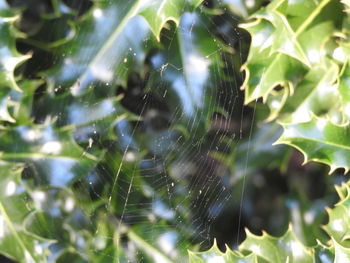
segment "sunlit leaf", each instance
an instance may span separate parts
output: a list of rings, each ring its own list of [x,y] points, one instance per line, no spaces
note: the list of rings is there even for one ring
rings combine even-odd
[[[344,64],[344,66],[343,71],[339,78],[339,92],[341,96],[342,103],[344,114],[349,121],[350,119],[350,88],[349,90],[350,82],[350,61]]]
[[[281,143],[290,145],[298,149],[304,154],[305,162],[307,162],[311,160],[323,163],[329,165],[331,169],[330,173],[339,168],[344,168],[347,172],[349,169],[350,151],[349,130],[349,126],[338,126],[326,120],[313,117],[311,121],[302,123],[290,124],[283,124],[284,131],[282,135],[276,143]]]
[[[274,237],[264,232],[260,237],[246,230],[247,237],[239,247],[239,250],[231,250],[227,248],[226,253],[222,253],[215,245],[208,251],[199,253],[189,252],[190,262],[199,263],[221,262],[225,263],[238,262],[261,262],[265,263],[300,262],[347,262],[350,257],[349,241],[350,237],[349,232],[349,219],[348,215],[349,207],[349,182],[340,186],[336,186],[341,201],[333,208],[328,209],[329,221],[324,228],[329,235],[330,239],[327,245],[322,244],[319,240],[316,246],[306,246],[297,238],[291,225],[286,233],[280,237]]]
[[[256,255],[252,255],[246,256],[236,251],[232,251],[231,249],[227,247],[225,253],[224,253],[218,248],[216,243],[214,243],[214,245],[208,251],[202,252],[195,252],[189,251],[189,262],[192,263],[207,263],[211,262],[228,263],[253,263],[257,262],[257,260]]]
[[[347,27],[348,15],[343,11],[344,5],[330,0],[310,1],[301,2],[279,1],[273,1],[253,15],[253,22],[241,25],[252,34],[252,42],[248,58],[244,68],[246,72],[246,79],[243,85],[245,92],[245,101],[248,103],[261,97],[271,110],[268,120],[277,120],[282,123],[285,130],[279,142],[295,146],[304,153],[306,162],[310,160],[321,162],[331,166],[331,172],[338,168],[344,168],[347,172],[349,165],[346,157],[342,158],[347,152],[348,139],[346,140],[348,120],[348,60],[349,54],[347,50],[349,42]],[[335,131],[324,132],[331,128],[328,120],[344,126],[333,129],[338,131],[343,130],[341,136]],[[339,35],[339,39],[335,41],[334,35]],[[316,120],[314,116],[323,118]]]
[[[344,184],[340,187],[338,186],[337,188],[339,195],[344,194],[340,202],[336,204],[334,208],[327,210],[329,216],[329,220],[328,224],[323,227],[329,235],[338,243],[348,248],[350,244],[350,219],[348,213],[350,206],[350,190],[348,184]]]
[[[61,61],[49,75],[55,81],[57,86],[61,85],[66,86],[73,86],[72,90],[72,94],[77,95],[82,93],[95,81],[100,81],[108,85],[114,82],[120,83],[125,86],[128,74],[132,71],[140,71],[148,50],[154,46],[154,37],[158,37],[161,29],[166,21],[171,20],[178,22],[182,13],[189,8],[197,6],[201,1],[196,0],[190,1],[179,0],[175,1],[124,1],[115,0],[111,1],[96,1],[94,6],[75,27],[76,35],[74,39],[66,44],[59,47],[55,52],[56,57]],[[150,34],[151,29],[154,34]]]
[[[42,263],[47,262],[48,251],[47,249],[51,242],[49,239],[45,239],[27,231],[25,228],[23,223],[31,212],[30,206],[28,206],[28,196],[21,181],[21,169],[20,169],[14,165],[1,163],[0,168],[1,183],[0,206],[0,252],[22,263],[35,262]]]
[[[219,111],[218,102],[220,99],[225,101],[225,98],[220,98],[219,89],[221,84],[217,76],[224,75],[223,69],[225,64],[223,53],[230,50],[211,32],[203,25],[206,23],[205,16],[198,13],[184,13],[180,22],[179,27],[176,31],[164,32],[164,42],[165,47],[151,57],[151,64],[157,73],[153,74],[147,88],[154,90],[161,96],[167,100],[169,107],[174,114],[173,118],[179,120],[183,119],[183,123],[187,123],[190,120],[194,121],[193,126],[201,121],[210,119],[213,113]],[[181,112],[177,111],[180,104],[181,106]],[[231,94],[238,96],[236,89],[236,94]]]
[[[0,143],[0,159],[21,162],[27,162],[29,166],[36,175],[39,184],[48,184],[58,186],[64,186],[71,183],[78,178],[87,174],[90,169],[96,164],[97,159],[85,152],[75,143],[69,130],[64,131],[56,130],[50,125],[45,125],[39,126],[32,125],[28,126],[19,126],[9,130],[5,129],[0,132],[2,139]]]
[[[8,87],[20,91],[20,90],[15,80],[14,71],[17,66],[30,57],[29,55],[23,55],[18,52],[16,48],[15,39],[16,33],[13,24],[17,18],[15,15],[8,11],[6,1],[2,0],[0,2],[0,87]]]

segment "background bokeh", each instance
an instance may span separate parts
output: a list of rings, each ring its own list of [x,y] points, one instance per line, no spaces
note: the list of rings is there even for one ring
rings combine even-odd
[[[258,100],[243,106],[244,94],[240,88],[245,78],[241,68],[247,57],[251,40],[248,33],[237,26],[269,1],[206,0],[195,11],[184,6],[184,13],[178,21],[169,21],[163,26],[158,40],[151,34],[145,20],[140,18],[125,20],[123,15],[138,1],[38,0],[7,0],[8,7],[17,17],[13,24],[14,47],[21,53],[32,56],[15,69],[15,75],[22,94],[6,86],[2,92],[14,101],[5,109],[18,121],[14,124],[8,116],[1,115],[2,126],[6,127],[1,134],[0,150],[11,164],[3,170],[21,167],[15,179],[22,185],[21,200],[33,212],[25,221],[25,229],[43,238],[36,244],[42,249],[49,249],[51,262],[115,262],[116,257],[121,262],[165,262],[162,256],[186,263],[187,249],[200,250],[209,249],[215,238],[220,249],[225,249],[225,244],[234,249],[245,238],[244,227],[258,235],[264,230],[273,235],[282,235],[291,223],[299,239],[306,245],[315,245],[314,235],[321,239],[324,234],[317,226],[328,221],[324,208],[333,205],[338,199],[333,186],[346,180],[346,176],[335,174],[331,178],[325,165],[313,163],[302,166],[303,156],[298,152],[283,145],[271,146],[283,132],[278,124],[265,121],[269,109]],[[127,25],[119,38],[109,42],[117,27],[126,21]],[[1,262],[14,262],[8,254],[0,258]]]

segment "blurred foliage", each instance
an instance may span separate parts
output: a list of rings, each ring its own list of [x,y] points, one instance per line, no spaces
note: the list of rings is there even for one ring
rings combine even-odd
[[[349,3],[306,1],[305,8],[300,2],[292,4],[284,1],[233,1],[165,0],[161,1],[19,0],[0,0],[0,188],[0,262],[112,263],[120,262],[235,262],[242,259],[248,262],[296,262],[300,259],[343,262],[348,253],[348,185],[337,187],[341,202],[328,210],[329,223],[322,230],[319,226],[327,222],[325,207],[333,205],[337,199],[333,185],[347,179],[336,171],[334,177],[326,177],[326,166],[311,164],[301,167],[301,155],[284,145],[271,146],[275,141],[297,147],[310,159],[330,164],[332,172],[339,167],[347,168],[347,98],[349,65],[347,36],[348,16],[342,9]],[[296,121],[293,116],[300,107],[309,118]],[[283,121],[283,129],[275,123],[266,123],[265,119]],[[282,238],[275,238],[264,232],[263,236],[256,236],[263,229]],[[342,116],[334,123],[333,115],[340,109]],[[215,246],[207,252],[195,252],[210,248],[216,238]],[[321,94],[322,89],[329,86],[335,87]],[[262,96],[267,106],[256,100]],[[244,107],[244,102],[252,102],[250,107]],[[274,109],[277,100],[281,108]],[[342,104],[333,103],[340,99]],[[238,27],[244,21],[249,23]]]

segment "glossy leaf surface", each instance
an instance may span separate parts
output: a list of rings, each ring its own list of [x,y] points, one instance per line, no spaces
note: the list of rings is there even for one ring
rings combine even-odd
[[[0,172],[1,182],[0,186],[1,190],[0,199],[0,221],[1,225],[0,246],[0,252],[22,263],[33,262],[43,263],[47,261],[48,247],[52,241],[40,237],[27,231],[23,223],[32,211],[32,210],[28,205],[28,196],[21,181],[21,169],[16,165],[1,163],[0,168]]]
[[[298,149],[303,152],[306,162],[310,160],[321,162],[331,166],[331,172],[338,168],[343,168],[347,171],[349,168],[349,163],[348,165],[350,155],[349,126],[339,126],[323,119],[313,118],[311,121],[302,123],[292,124],[287,124],[283,125],[284,129],[284,132],[277,142],[287,144],[297,148]]]
[[[271,263],[294,262],[346,262],[350,259],[349,238],[349,218],[347,212],[349,208],[349,183],[336,187],[341,201],[333,208],[328,209],[329,221],[324,227],[330,238],[329,245],[325,245],[320,242],[315,246],[309,247],[300,242],[293,232],[293,230],[290,226],[288,230],[282,237],[274,237],[264,232],[262,236],[258,236],[246,231],[247,236],[245,240],[239,247],[238,251],[227,248],[226,253],[222,253],[215,244],[209,251],[199,253],[189,252],[190,263],[208,263],[213,261],[226,263],[243,262],[267,262]]]
[[[19,126],[9,130],[0,131],[2,138],[0,145],[0,158],[8,161],[27,162],[37,175],[39,184],[48,184],[56,186],[64,186],[71,183],[78,178],[87,174],[89,170],[93,167],[97,160],[96,158],[83,151],[73,140],[69,131],[57,131],[51,125],[35,126]]]
[[[72,94],[77,95],[86,91],[86,89],[96,81],[100,81],[109,85],[117,79],[117,83],[123,84],[125,86],[128,74],[131,70],[140,72],[148,50],[155,46],[155,37],[159,37],[160,30],[164,25],[166,21],[171,20],[178,22],[182,13],[188,8],[197,6],[201,1],[185,1],[181,0],[175,1],[136,1],[132,0],[126,1],[112,0],[114,1],[100,1],[96,3],[94,7],[76,26],[75,30],[76,34],[74,40],[70,41],[66,44],[59,47],[55,52],[56,57],[62,61],[57,66],[57,70],[52,71],[51,77],[55,82],[56,86],[62,85],[65,87],[73,86],[72,90]],[[154,34],[150,34],[151,29]]]
[[[340,24],[348,19],[346,14],[339,11],[343,7],[334,1],[315,1],[307,1],[298,3],[283,1],[274,1],[264,9],[253,15],[254,21],[248,24],[243,24],[242,27],[248,30],[252,36],[252,43],[248,59],[244,68],[247,74],[244,86],[246,97],[246,103],[262,97],[271,110],[269,120],[278,118],[288,122],[299,122],[311,120],[311,113],[320,116],[328,115],[340,123],[343,121],[342,110],[336,102],[341,98],[336,80],[342,70],[337,64],[337,59],[344,55],[334,42],[333,36],[339,29]],[[341,15],[334,20],[330,18],[330,14],[334,15],[338,10]]]

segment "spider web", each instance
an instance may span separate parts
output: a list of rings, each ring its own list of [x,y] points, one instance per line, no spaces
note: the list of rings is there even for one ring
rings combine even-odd
[[[258,101],[256,101],[251,109],[244,108],[240,86],[244,77],[240,70],[245,58],[247,41],[237,27],[239,20],[234,14],[222,8],[223,14],[213,15],[203,7],[195,12],[184,14],[178,26],[171,22],[166,25],[161,34],[162,46],[148,53],[143,66],[147,69],[147,74],[136,72],[130,74],[127,86],[119,89],[122,96],[120,104],[135,115],[133,120],[127,119],[118,120],[115,125],[116,140],[112,144],[114,150],[106,153],[108,161],[99,164],[98,169],[85,178],[81,179],[80,191],[84,193],[93,192],[91,203],[101,201],[105,215],[113,215],[114,234],[99,234],[100,228],[94,224],[95,213],[84,210],[95,229],[95,233],[108,240],[115,242],[117,252],[110,253],[102,252],[108,257],[118,262],[170,262],[167,259],[184,261],[183,252],[197,244],[203,249],[209,248],[216,237],[221,248],[227,242],[233,247],[239,244],[243,236],[242,229],[245,223],[243,216],[245,207],[246,177],[250,165],[251,143]],[[195,32],[197,26],[218,43],[214,51],[196,53]],[[187,39],[186,44],[182,47],[189,55],[183,65],[173,62],[173,48],[179,37]],[[234,159],[236,150],[240,144],[246,144],[246,150],[240,160],[244,171],[236,172]],[[89,152],[96,142],[90,136],[85,151]],[[87,98],[85,108],[92,106]],[[152,255],[152,248],[161,251]],[[226,51],[223,46],[231,47],[231,52]],[[101,182],[108,185],[99,190]],[[136,55],[131,46],[127,51]],[[104,15],[95,10],[96,15]],[[100,249],[96,249],[97,254],[101,253]]]
[[[240,87],[244,77],[240,69],[245,59],[248,40],[237,27],[240,19],[218,3],[211,7],[212,2],[205,2],[202,7],[192,13],[186,12],[177,26],[172,22],[167,23],[161,34],[161,46],[148,52],[143,67],[147,72],[133,72],[129,74],[127,87],[120,87],[116,84],[107,82],[97,84],[106,89],[116,88],[118,97],[118,107],[125,109],[132,117],[121,118],[117,108],[110,110],[113,121],[113,134],[102,144],[99,137],[110,132],[109,128],[94,120],[86,127],[78,127],[74,133],[76,141],[84,148],[83,156],[90,153],[101,143],[106,150],[102,161],[86,176],[78,180],[64,198],[58,190],[33,192],[33,199],[40,207],[47,206],[54,216],[65,217],[54,209],[63,205],[57,199],[62,198],[67,213],[73,213],[78,207],[94,235],[94,245],[87,244],[90,236],[86,237],[82,226],[76,233],[73,240],[82,258],[89,258],[88,250],[92,247],[97,255],[102,254],[116,262],[168,262],[178,260],[182,262],[186,260],[186,250],[196,246],[209,249],[216,237],[221,247],[226,243],[235,246],[242,240],[242,229],[244,225],[241,215],[244,204],[245,176],[249,161],[249,153],[255,110],[243,108],[243,96]],[[248,150],[244,152],[243,174],[235,174],[234,158],[237,145],[248,140]],[[195,34],[199,27],[206,40],[211,39],[217,46],[209,52],[196,50],[198,43]],[[190,54],[181,65],[173,51],[177,44],[178,38],[187,39],[179,49]],[[95,108],[101,104],[93,103],[90,95],[76,100],[92,115]],[[54,113],[60,123],[67,113],[63,110]],[[113,243],[117,251],[106,252],[106,243]],[[97,18],[103,16],[102,10],[95,9],[92,14]],[[91,117],[80,114],[74,115],[72,106],[71,112],[78,120]],[[78,90],[82,80],[78,80],[71,90]],[[63,109],[68,106],[63,99],[58,108]],[[54,87],[54,94],[60,94],[62,87]],[[136,51],[130,47],[127,52],[137,56]],[[48,122],[46,115],[38,123]],[[244,184],[235,189],[240,179]],[[123,62],[127,63],[127,53]],[[96,208],[86,208],[86,204]],[[111,60],[105,64],[114,64]],[[111,224],[113,229],[107,232]]]
[[[229,62],[230,60],[219,45],[216,50],[195,62],[200,63],[216,53],[220,54],[228,75],[231,79],[222,84],[220,73],[221,69],[215,68],[211,71],[216,72],[205,81],[216,83],[223,87],[224,92],[218,92],[213,101],[217,101],[226,106],[226,116],[214,112],[212,122],[220,128],[207,127],[204,132],[198,132],[199,127],[196,123],[196,119],[206,117],[203,111],[196,112],[194,117],[186,120],[183,105],[176,106],[166,117],[171,124],[185,118],[185,128],[189,134],[185,139],[183,134],[174,135],[168,132],[161,134],[154,140],[151,152],[142,157],[140,166],[135,165],[131,176],[126,183],[126,189],[117,185],[126,162],[136,159],[140,154],[140,149],[133,138],[137,137],[138,130],[147,122],[147,118],[162,118],[159,109],[147,109],[153,98],[145,92],[139,117],[144,120],[138,122],[131,127],[126,121],[117,125],[119,132],[119,140],[125,141],[121,161],[118,166],[108,198],[107,210],[111,209],[111,203],[114,195],[121,196],[122,210],[116,229],[121,229],[123,225],[130,221],[135,225],[146,225],[153,221],[152,226],[142,231],[142,236],[147,237],[146,241],[162,250],[171,257],[177,257],[172,252],[176,248],[182,247],[185,251],[189,246],[181,238],[181,232],[190,231],[190,240],[194,243],[202,243],[211,244],[213,240],[213,234],[210,229],[232,198],[232,186],[229,182],[232,175],[229,169],[213,156],[212,152],[225,153],[233,151],[232,146],[244,137],[243,130],[244,109],[239,100],[241,95],[238,89],[243,77],[235,78],[238,70]],[[134,178],[138,172],[155,189],[164,189],[159,192],[151,190],[149,202],[135,203],[128,197],[134,192],[142,191],[143,185],[139,185]],[[221,21],[215,21],[209,17],[210,24],[201,24],[213,38],[218,39],[218,32],[214,33],[212,28],[222,27],[218,23],[227,25],[238,19],[230,15],[226,17],[220,17]],[[183,74],[184,67],[179,67],[167,61],[163,61],[151,74],[160,74],[161,80],[170,68]],[[232,42],[240,49],[242,39],[238,30],[231,24],[231,28],[220,37]],[[190,27],[187,25],[185,29],[181,28],[182,24],[166,36],[170,42],[175,41],[175,35],[180,32],[191,39],[192,29],[196,19],[192,19]],[[241,213],[244,196],[244,184],[241,192],[238,224],[232,224],[236,229],[232,233],[232,237],[237,236],[237,244],[240,240],[241,222]],[[169,86],[162,88],[162,81],[156,88],[162,90],[162,100],[167,98]],[[166,220],[169,228],[164,230],[164,226],[156,222],[160,220]],[[242,64],[242,50],[237,50],[240,64]],[[249,158],[249,149],[245,160],[247,167]],[[160,258],[154,257],[155,262],[163,262]],[[117,246],[123,247],[118,238]],[[203,66],[194,63],[195,68]],[[249,132],[249,138],[252,132],[252,125]],[[123,249],[128,250],[124,243]],[[128,259],[133,262],[135,258]],[[233,34],[228,36],[224,34]]]
[[[184,75],[185,67],[179,67],[166,60],[151,69],[149,79],[142,80],[134,86],[142,85],[155,75],[160,76],[161,82],[147,90],[138,90],[133,87],[127,87],[132,91],[140,93],[138,97],[142,97],[138,120],[134,122],[123,120],[115,126],[120,143],[121,159],[116,165],[115,174],[110,174],[112,181],[106,200],[91,187],[92,190],[106,202],[106,213],[113,213],[113,199],[117,199],[121,208],[116,225],[116,231],[121,231],[126,226],[140,226],[141,230],[136,234],[145,238],[146,242],[158,248],[171,258],[177,258],[176,250],[187,250],[190,243],[211,245],[215,236],[211,228],[215,226],[216,219],[222,215],[232,198],[231,168],[224,165],[213,153],[222,153],[227,154],[234,151],[234,146],[245,136],[243,125],[244,111],[239,87],[243,78],[242,73],[232,63],[231,54],[227,54],[219,44],[215,51],[198,58],[191,65],[193,74],[203,74],[207,72],[196,72],[196,68],[203,69],[202,62],[218,54],[224,66],[228,80],[222,81],[221,68],[216,67],[221,63],[214,63],[213,74],[203,80],[218,85],[216,96],[209,101],[212,105],[206,106],[212,111],[211,126],[202,128],[197,120],[209,118],[207,112],[197,109],[191,118],[186,117],[186,99],[177,101],[177,105],[165,113],[153,106],[158,103],[166,103],[172,88],[161,81],[171,69]],[[201,22],[201,26],[214,38],[229,45],[235,45],[240,66],[243,62],[241,47],[242,38],[236,26],[238,19],[229,13],[216,17],[216,21],[201,11],[197,11],[203,16],[208,16],[207,23]],[[176,40],[176,35],[181,34],[191,40],[196,19],[192,14],[183,14],[182,21],[178,27],[168,23],[169,30],[163,35],[170,44]],[[141,246],[136,242],[125,242],[118,237],[116,247],[126,253],[125,257],[129,262],[143,261],[142,252],[136,252],[137,259],[132,251]],[[158,118],[165,118],[169,124],[180,122],[187,134],[172,132],[166,126],[156,129],[152,125],[152,121],[157,124]],[[232,222],[232,237],[237,236],[237,244],[240,240],[241,215],[244,197],[244,184],[240,196],[239,218],[237,223]],[[150,149],[143,149],[143,145],[138,142],[143,135],[152,140]],[[131,197],[147,190],[148,198],[143,202]],[[191,96],[200,96],[205,104],[204,98],[211,95],[205,90]],[[225,109],[225,116],[214,110],[217,102]],[[152,257],[155,262],[164,262],[162,258],[156,255]],[[155,89],[160,89],[157,101],[153,95]],[[183,88],[193,85],[194,79],[190,79]],[[248,151],[245,165],[248,165],[249,155]],[[94,143],[90,138],[88,148]],[[248,132],[250,137],[253,125]],[[215,32],[219,28],[224,32]],[[152,64],[154,56],[149,58]],[[129,176],[121,175],[129,172]],[[107,236],[109,240],[114,236]],[[237,71],[240,75],[237,80]],[[143,177],[141,181],[136,178]]]

